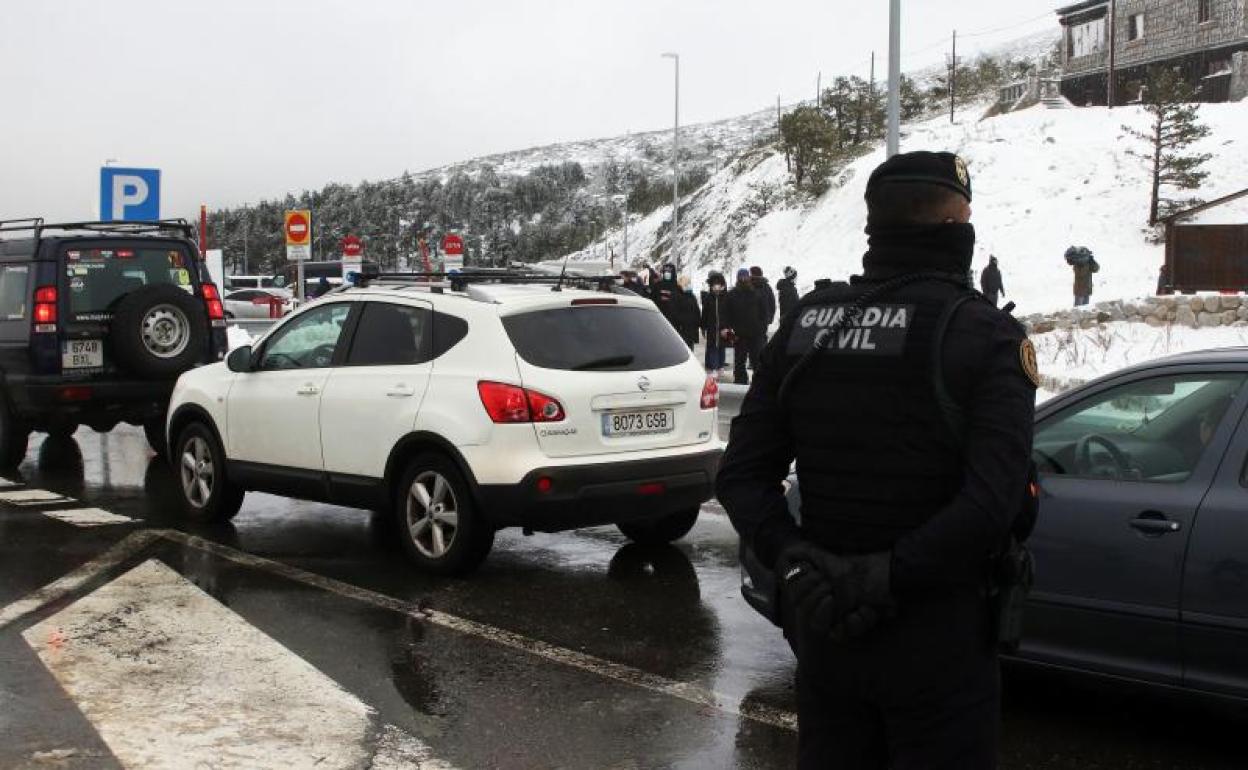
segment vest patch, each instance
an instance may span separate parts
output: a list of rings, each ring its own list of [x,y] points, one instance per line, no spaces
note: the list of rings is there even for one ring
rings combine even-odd
[[[833,333],[824,343],[822,353],[834,355],[854,355],[899,356],[903,354],[907,338],[916,313],[916,305],[873,304],[865,307],[856,323]],[[830,333],[830,329],[840,323],[850,305],[845,304],[811,306],[801,310],[790,337],[787,350],[789,355],[802,355],[814,345],[818,339]]]

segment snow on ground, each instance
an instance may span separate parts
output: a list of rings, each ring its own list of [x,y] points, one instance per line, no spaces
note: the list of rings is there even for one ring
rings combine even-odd
[[[246,330],[237,326],[229,326],[227,330],[228,349],[233,350],[236,348],[252,344],[254,337]]]
[[[1020,314],[1049,311],[1071,304],[1071,273],[1062,256],[1068,245],[1085,245],[1094,251],[1101,266],[1092,299],[1121,299],[1153,293],[1165,247],[1150,242],[1147,229],[1148,173],[1142,162],[1126,153],[1139,142],[1125,133],[1123,123],[1142,130],[1149,120],[1142,108],[1049,110],[1039,107],[981,121],[982,107],[965,109],[954,125],[944,116],[904,127],[902,149],[954,150],[966,158],[974,180],[974,221],[980,238],[973,268],[979,271],[994,253],[1001,262],[1007,298],[1016,302]],[[885,158],[883,146],[846,167],[833,189],[813,203],[795,203],[787,191],[789,177],[782,155],[752,152],[725,167],[681,206],[682,254],[695,259],[699,283],[710,269],[732,270],[741,265],[759,265],[775,281],[786,264],[797,268],[802,290],[821,277],[843,278],[859,271],[866,246],[864,191],[869,172]],[[1200,195],[1208,201],[1243,188],[1248,181],[1248,103],[1202,105],[1200,115],[1214,132],[1195,149],[1214,154],[1206,168],[1211,173]],[[635,263],[667,256],[669,208],[662,208],[632,225],[628,252]],[[588,250],[572,255],[573,260],[601,261],[609,250],[623,255],[622,233],[617,230]]]
[[[1086,330],[1076,329],[1031,335],[1031,340],[1036,347],[1038,364],[1045,381],[1044,393],[1038,396],[1038,401],[1119,369],[1176,354],[1198,350],[1248,346],[1248,327],[1223,327],[1194,329],[1178,325],[1155,327],[1133,322],[1113,322]]]

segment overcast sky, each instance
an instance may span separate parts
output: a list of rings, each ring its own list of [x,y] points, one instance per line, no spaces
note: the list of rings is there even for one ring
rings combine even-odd
[[[162,168],[164,216],[190,216],[201,201],[217,208],[338,182],[385,178],[486,154],[563,141],[666,128],[672,120],[672,62],[659,57],[664,50],[681,53],[681,121],[686,124],[725,118],[814,94],[816,73],[866,75],[872,47],[879,51],[879,74],[885,74],[888,0],[849,3],[837,0],[306,0],[283,2],[273,0],[0,0],[0,216],[86,217],[96,215],[99,167],[109,158],[121,165]],[[1053,0],[905,0],[904,69],[942,61],[951,29],[959,28],[961,54],[1057,26]]]

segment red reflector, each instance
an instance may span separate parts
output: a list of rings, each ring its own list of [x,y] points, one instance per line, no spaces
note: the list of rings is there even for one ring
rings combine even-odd
[[[661,483],[656,482],[638,485],[637,494],[645,496],[650,496],[661,495],[665,493],[665,485]]]
[[[55,304],[58,300],[58,292],[56,287],[45,286],[37,289],[35,295],[35,303],[42,303]]]
[[[55,304],[49,304],[41,303],[34,306],[34,322],[39,325],[55,324],[57,321],[57,309]]]
[[[586,298],[582,299],[576,299],[572,300],[571,305],[576,306],[607,305],[614,305],[618,304],[617,299],[601,298]]]
[[[61,387],[58,392],[59,399],[62,401],[85,401],[91,399],[93,395],[93,390],[89,387],[75,386]]]
[[[536,488],[539,493],[545,494],[550,492],[553,487],[553,481],[547,477],[540,477],[536,483]]]
[[[116,251],[116,257],[123,259],[132,258],[135,256],[135,252],[133,250],[125,249],[120,249]]]

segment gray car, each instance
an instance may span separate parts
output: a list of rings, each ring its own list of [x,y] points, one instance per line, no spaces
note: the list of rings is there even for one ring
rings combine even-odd
[[[1248,699],[1248,422],[1243,419],[1248,396],[1248,347],[1178,355],[1119,371],[1046,402],[1037,409],[1034,455],[1040,471],[1041,505],[1037,527],[1028,542],[1036,563],[1035,583],[1026,608],[1023,643],[1012,659],[1029,664],[1213,696]],[[751,605],[776,623],[776,585],[773,577],[742,544],[743,593]],[[801,495],[794,477],[787,488],[791,510],[797,518]]]

